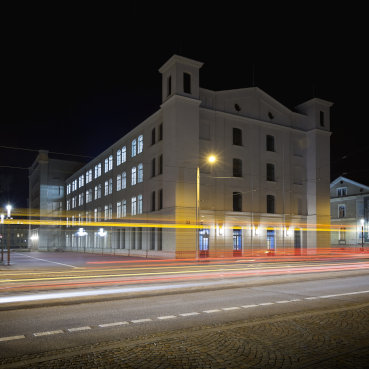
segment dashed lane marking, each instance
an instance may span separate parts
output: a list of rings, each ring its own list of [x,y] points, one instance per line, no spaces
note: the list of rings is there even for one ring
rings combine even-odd
[[[255,307],[259,306],[255,304],[252,304],[248,305],[244,305],[240,307],[245,308],[247,308],[245,309]]]
[[[279,301],[277,301],[275,302],[281,304],[285,303],[289,303],[291,301],[289,300],[283,300]]]
[[[260,303],[259,306],[265,306],[274,304],[274,302],[267,302],[263,303]]]
[[[32,334],[36,337],[51,335],[64,333],[64,331],[62,330],[54,330],[54,331],[38,332]]]
[[[225,311],[238,310],[242,308],[238,307],[225,307],[227,308],[223,308],[221,309]]]
[[[126,321],[122,321],[124,322],[115,322],[102,324],[98,325],[98,326],[102,328],[107,327],[111,327],[124,325],[128,325],[129,323]]]
[[[212,313],[220,312],[222,310],[218,309],[214,309],[210,310],[202,311],[205,313],[211,314]]]
[[[140,323],[149,322],[153,320],[149,318],[145,318],[147,319],[140,319],[130,321],[133,323]]]
[[[92,328],[89,326],[84,326],[82,327],[77,327],[68,329],[69,332],[73,332],[82,331],[89,330]]]
[[[25,336],[23,335],[18,335],[16,336],[2,337],[0,338],[0,342],[9,341],[21,339],[25,338]]]
[[[185,317],[188,316],[200,315],[200,313],[198,312],[191,312],[189,313],[184,313],[178,315]]]
[[[178,316],[172,315],[168,315],[170,316],[163,316],[157,317],[157,319],[164,320],[176,318]]]

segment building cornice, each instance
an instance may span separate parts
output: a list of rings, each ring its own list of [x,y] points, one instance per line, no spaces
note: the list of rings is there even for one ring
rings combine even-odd
[[[189,97],[175,94],[171,96],[165,101],[160,105],[161,110],[162,109],[173,103],[180,101],[188,103],[191,103],[198,106],[200,105],[202,101],[198,99],[196,99]]]

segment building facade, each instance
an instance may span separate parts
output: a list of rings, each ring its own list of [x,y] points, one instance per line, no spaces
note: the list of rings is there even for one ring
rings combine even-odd
[[[331,222],[332,226],[331,241],[332,245],[337,247],[348,246],[352,248],[359,247],[363,244],[368,246],[369,240],[369,191],[369,187],[341,176],[332,182],[330,187],[331,193]]]
[[[65,236],[66,249],[93,252],[103,252],[169,258],[191,258],[197,256],[221,257],[251,254],[301,252],[314,253],[317,248],[330,246],[330,232],[318,232],[316,226],[330,228],[329,186],[330,182],[330,102],[315,98],[301,104],[293,112],[257,87],[223,91],[210,91],[199,86],[200,62],[174,55],[158,70],[162,75],[162,103],[159,110],[67,179],[66,184],[66,196],[67,226]],[[217,158],[211,165],[208,161],[209,154]]]

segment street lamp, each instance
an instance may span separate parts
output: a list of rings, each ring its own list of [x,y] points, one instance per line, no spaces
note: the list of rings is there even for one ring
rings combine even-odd
[[[199,166],[197,166],[196,195],[196,259],[198,259],[199,249],[199,219],[200,199],[200,171]],[[213,164],[215,163],[217,159],[215,155],[211,154],[206,159],[206,160],[209,164]]]
[[[10,265],[10,224],[8,224],[7,237],[7,265]],[[7,212],[7,219],[12,219],[11,216],[12,205],[8,204],[7,204],[5,208],[6,208]]]
[[[360,223],[361,221],[361,245],[362,243],[361,248],[363,252],[364,250],[364,218],[361,218]]]
[[[0,221],[2,225],[1,243],[1,262],[3,262],[4,246],[3,242],[4,240],[3,236],[4,224],[3,226],[4,222],[4,215],[3,212],[0,216]]]

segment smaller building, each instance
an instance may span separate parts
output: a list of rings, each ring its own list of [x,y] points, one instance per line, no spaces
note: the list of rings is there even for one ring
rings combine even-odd
[[[362,238],[364,244],[368,245],[369,241],[368,226],[369,228],[369,187],[344,177],[340,176],[330,184],[331,222],[331,244],[333,247],[337,246],[341,247],[344,245],[349,246],[360,247],[362,243]]]

